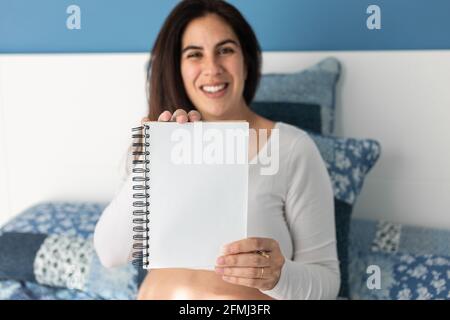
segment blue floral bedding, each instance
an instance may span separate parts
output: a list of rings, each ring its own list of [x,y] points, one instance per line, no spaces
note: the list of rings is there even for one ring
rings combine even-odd
[[[138,283],[136,275],[138,271],[130,265],[110,271],[103,268],[100,263],[95,253],[90,260],[90,274],[86,277],[83,291],[65,287],[64,284],[57,286],[48,285],[27,279],[10,277],[5,279],[0,278],[0,300],[13,299],[43,299],[47,300],[62,299],[132,299],[136,296]],[[17,233],[25,235],[38,234],[64,238],[77,237],[87,243],[91,243],[96,223],[106,204],[83,202],[77,203],[53,202],[39,204],[28,209],[0,229],[0,236],[10,233]],[[18,270],[23,266],[17,266]]]
[[[35,283],[23,281],[8,280],[0,281],[0,300],[87,300],[100,299],[100,297],[76,290],[50,287],[41,285]]]
[[[350,235],[349,255],[350,265],[349,269],[350,299],[450,299],[450,231],[414,227],[386,222],[353,219]],[[16,280],[7,277],[0,280],[0,300],[22,299],[27,300],[41,299],[46,300],[126,299],[135,299],[139,282],[136,269],[130,266],[112,271],[103,269],[95,255],[90,264],[91,271],[82,290],[40,284],[36,281]],[[0,229],[0,236],[13,232],[28,234],[45,234],[50,236],[77,237],[90,241],[97,221],[105,205],[96,203],[69,203],[58,202],[39,204],[27,210]],[[367,290],[368,265],[378,265],[382,271],[381,288],[377,290]]]

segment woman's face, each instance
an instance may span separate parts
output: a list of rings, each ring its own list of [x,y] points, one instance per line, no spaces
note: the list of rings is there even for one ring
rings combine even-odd
[[[186,28],[182,38],[181,73],[185,89],[189,98],[205,120],[232,119],[238,117],[245,104],[243,93],[246,76],[246,69],[239,41],[231,27],[215,14],[208,15],[191,21]]]

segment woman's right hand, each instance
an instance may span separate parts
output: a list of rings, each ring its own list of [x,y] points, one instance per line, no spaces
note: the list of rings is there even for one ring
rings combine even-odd
[[[198,111],[194,110],[189,111],[189,113],[182,109],[177,109],[173,114],[169,111],[165,111],[159,115],[158,121],[165,122],[171,121],[175,121],[178,123],[193,122],[202,120],[201,119],[201,115]],[[143,118],[142,123],[149,121],[149,119],[147,118]]]

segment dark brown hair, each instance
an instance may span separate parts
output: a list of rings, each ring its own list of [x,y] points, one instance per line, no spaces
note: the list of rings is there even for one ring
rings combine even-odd
[[[188,24],[193,20],[209,14],[215,14],[224,19],[230,26],[238,38],[242,49],[245,65],[247,69],[247,78],[245,83],[243,95],[248,106],[252,101],[259,83],[261,72],[261,50],[255,34],[251,27],[239,11],[233,6],[222,0],[183,0],[174,8],[166,19],[153,46],[147,74],[149,112],[147,117],[154,122],[163,111],[167,110],[173,113],[177,109],[182,108],[188,112],[195,109],[185,90],[181,74],[181,44],[183,34]]]

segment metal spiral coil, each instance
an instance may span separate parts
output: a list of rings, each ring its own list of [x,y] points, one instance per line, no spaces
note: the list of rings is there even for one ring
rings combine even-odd
[[[132,143],[133,150],[132,155],[134,156],[132,173],[133,189],[133,240],[132,251],[133,264],[140,267],[147,268],[149,264],[149,247],[148,243],[149,237],[149,197],[149,171],[150,156],[149,149],[150,145],[148,141],[150,128],[147,124],[133,129],[132,139],[137,139],[137,142]]]

